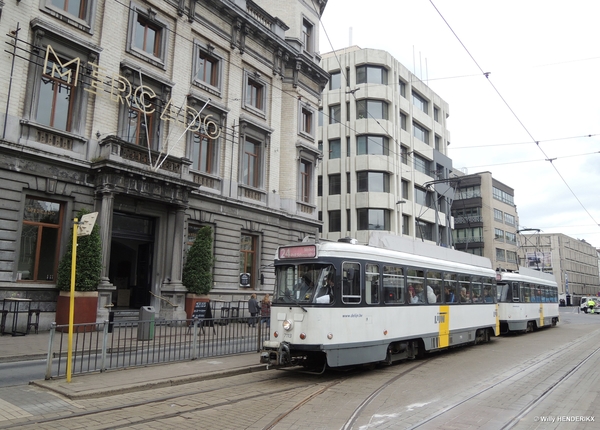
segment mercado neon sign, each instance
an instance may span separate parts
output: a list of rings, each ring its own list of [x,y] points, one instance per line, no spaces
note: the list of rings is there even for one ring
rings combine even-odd
[[[151,87],[144,85],[135,86],[125,77],[116,73],[112,73],[92,62],[86,63],[91,69],[91,78],[90,87],[82,90],[103,98],[107,93],[111,101],[121,104],[125,104],[129,107],[133,106],[145,115],[153,115],[157,109],[150,101],[157,97],[155,92]],[[219,137],[221,133],[221,128],[215,121],[210,118],[214,115],[205,115],[202,121],[196,121],[200,116],[200,112],[187,104],[180,108],[173,104],[171,97],[160,115],[161,120],[183,124],[188,129],[194,132],[202,131],[207,136],[214,139]],[[65,62],[61,61],[59,56],[55,52],[51,45],[48,45],[46,50],[43,71],[51,69],[50,76],[58,76],[63,80],[74,87],[78,84],[81,65],[81,59],[77,57]]]

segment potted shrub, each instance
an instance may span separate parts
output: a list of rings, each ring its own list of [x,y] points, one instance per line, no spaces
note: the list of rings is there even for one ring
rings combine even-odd
[[[75,284],[74,324],[95,323],[97,314],[98,298],[97,288],[100,281],[102,265],[102,244],[98,225],[96,223],[90,235],[77,237],[77,246]],[[60,292],[57,300],[56,315],[56,321],[57,325],[69,324],[71,277],[73,230],[71,230],[70,239],[65,253],[59,262],[56,285]],[[82,216],[90,212],[83,208],[76,216],[80,221]]]
[[[194,241],[187,253],[185,265],[183,267],[182,280],[183,285],[187,288],[188,294],[186,294],[186,310],[187,318],[191,319],[196,302],[203,301],[209,301],[208,294],[212,287],[213,243],[212,232],[212,228],[208,226],[204,226],[198,230]]]

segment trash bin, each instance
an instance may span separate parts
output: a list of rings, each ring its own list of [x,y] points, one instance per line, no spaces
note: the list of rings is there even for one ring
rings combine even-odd
[[[140,308],[139,316],[138,333],[138,339],[143,341],[148,340],[153,340],[154,336],[155,324],[155,310],[153,306],[144,306]]]

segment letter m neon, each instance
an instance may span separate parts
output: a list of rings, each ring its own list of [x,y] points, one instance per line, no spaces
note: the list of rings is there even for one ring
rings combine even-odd
[[[58,56],[50,45],[48,45],[46,51],[44,63],[44,71],[46,71],[48,66],[48,61],[51,54],[53,58],[52,63],[52,70],[49,76],[58,76],[64,79],[67,83],[77,87],[79,70],[80,66],[80,59],[81,58],[77,57],[63,64]],[[77,65],[76,66],[73,80],[73,69],[69,67],[73,64]],[[64,73],[60,71],[63,69],[67,69]]]

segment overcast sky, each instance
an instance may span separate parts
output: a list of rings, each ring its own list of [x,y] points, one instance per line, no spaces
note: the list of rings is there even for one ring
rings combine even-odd
[[[562,233],[600,248],[600,82],[600,0],[572,0],[568,2],[552,2],[545,0],[408,0],[329,0],[322,18],[320,34],[320,52],[325,53],[351,45],[385,50],[424,81],[443,99],[449,103],[450,113],[448,124],[451,136],[448,154],[455,168],[465,169],[468,174],[491,171],[494,178],[513,188],[521,228],[536,228],[545,233]]]

